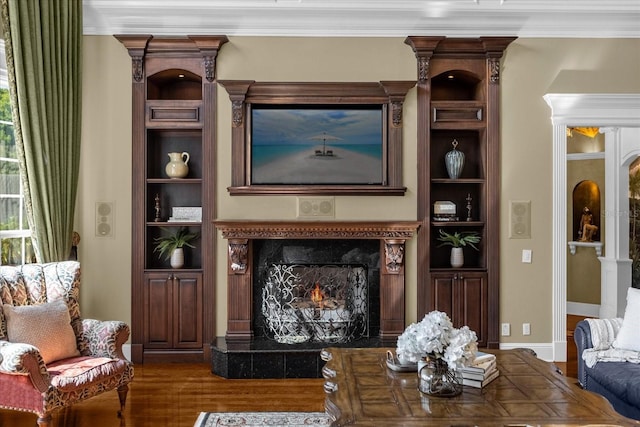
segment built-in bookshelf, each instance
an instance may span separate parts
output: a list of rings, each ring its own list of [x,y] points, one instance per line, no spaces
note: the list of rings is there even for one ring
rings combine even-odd
[[[125,35],[116,37],[127,48],[132,60],[132,181],[132,358],[135,363],[154,361],[202,361],[210,359],[210,344],[215,335],[214,272],[213,220],[215,216],[215,194],[213,187],[215,156],[215,102],[216,98],[215,59],[220,48],[228,39],[224,36],[199,36],[155,38],[148,35]],[[198,236],[184,250],[184,264],[178,268],[155,250],[158,240],[181,231]],[[171,173],[167,166],[172,159],[180,164],[180,173]],[[193,213],[186,217],[184,211]]]
[[[466,325],[478,333],[478,344],[482,347],[499,348],[499,196],[500,176],[499,159],[500,137],[499,127],[500,59],[505,49],[514,38],[492,37],[453,39],[442,37],[408,37],[405,42],[415,51],[418,68],[417,100],[418,106],[418,220],[422,222],[418,235],[418,318],[435,309],[447,312],[456,326]],[[476,233],[480,238],[477,251],[468,246],[463,248],[464,265],[454,267],[450,264],[451,247],[442,245],[438,239],[441,230],[450,233]],[[452,176],[447,169],[445,158],[453,150],[464,154],[464,164],[460,174]],[[456,214],[445,217],[434,212],[435,202],[453,202]]]

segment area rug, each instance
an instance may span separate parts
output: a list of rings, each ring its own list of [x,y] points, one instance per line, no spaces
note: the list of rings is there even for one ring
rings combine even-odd
[[[325,412],[255,412],[229,413],[201,412],[193,427],[215,427],[222,426],[245,427],[263,426],[280,427],[307,427],[311,426],[316,427],[331,426],[331,419]]]

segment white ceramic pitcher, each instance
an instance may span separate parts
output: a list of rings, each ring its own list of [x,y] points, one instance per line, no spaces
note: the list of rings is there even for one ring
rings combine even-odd
[[[186,177],[189,171],[188,163],[190,158],[189,153],[185,152],[172,152],[167,154],[170,159],[169,163],[165,167],[166,174],[171,178],[182,178]]]

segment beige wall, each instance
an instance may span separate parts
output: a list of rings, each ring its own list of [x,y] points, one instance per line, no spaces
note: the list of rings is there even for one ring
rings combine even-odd
[[[75,229],[80,233],[79,258],[82,265],[82,281],[81,304],[84,317],[125,320],[130,323],[131,315],[131,169],[131,60],[126,50],[114,37],[85,37],[83,55],[83,121],[79,187]],[[95,237],[95,203],[105,201],[114,203],[114,237]]]
[[[549,109],[542,97],[547,92],[640,92],[640,40],[578,39],[520,39],[511,44],[505,55],[501,74],[502,96],[502,150],[501,311],[501,321],[512,323],[512,336],[503,338],[504,342],[551,342],[551,274],[552,132]],[[76,229],[81,233],[80,258],[83,264],[83,284],[82,302],[84,317],[114,318],[130,321],[131,96],[130,59],[124,47],[111,36],[86,36],[84,42],[83,145],[77,223]],[[223,46],[218,58],[218,78],[264,81],[351,81],[416,80],[416,60],[403,38],[232,38]],[[230,182],[230,103],[225,90],[220,87],[218,94],[218,152],[217,173],[218,217],[222,219],[295,219],[295,197],[282,196],[258,197],[229,196],[226,189]],[[409,189],[404,197],[336,197],[336,219],[393,219],[414,220],[416,215],[416,125],[415,90],[411,90],[406,99],[404,113],[404,183]],[[531,200],[533,238],[525,240],[508,239],[508,206],[510,200]],[[217,235],[217,334],[223,335],[226,327],[225,242]],[[113,238],[94,237],[95,205],[96,201],[110,201],[115,203],[115,234]],[[416,290],[415,241],[407,244],[407,321],[416,321]],[[533,264],[520,263],[522,249],[533,249]],[[531,336],[521,337],[519,323],[531,322]]]

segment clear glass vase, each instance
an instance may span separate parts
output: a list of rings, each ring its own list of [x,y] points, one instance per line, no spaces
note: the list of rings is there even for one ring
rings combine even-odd
[[[445,360],[434,358],[426,358],[421,364],[419,361],[418,372],[418,387],[420,392],[430,396],[451,397],[459,395],[462,391],[462,379],[460,373],[455,370],[450,369]]]

